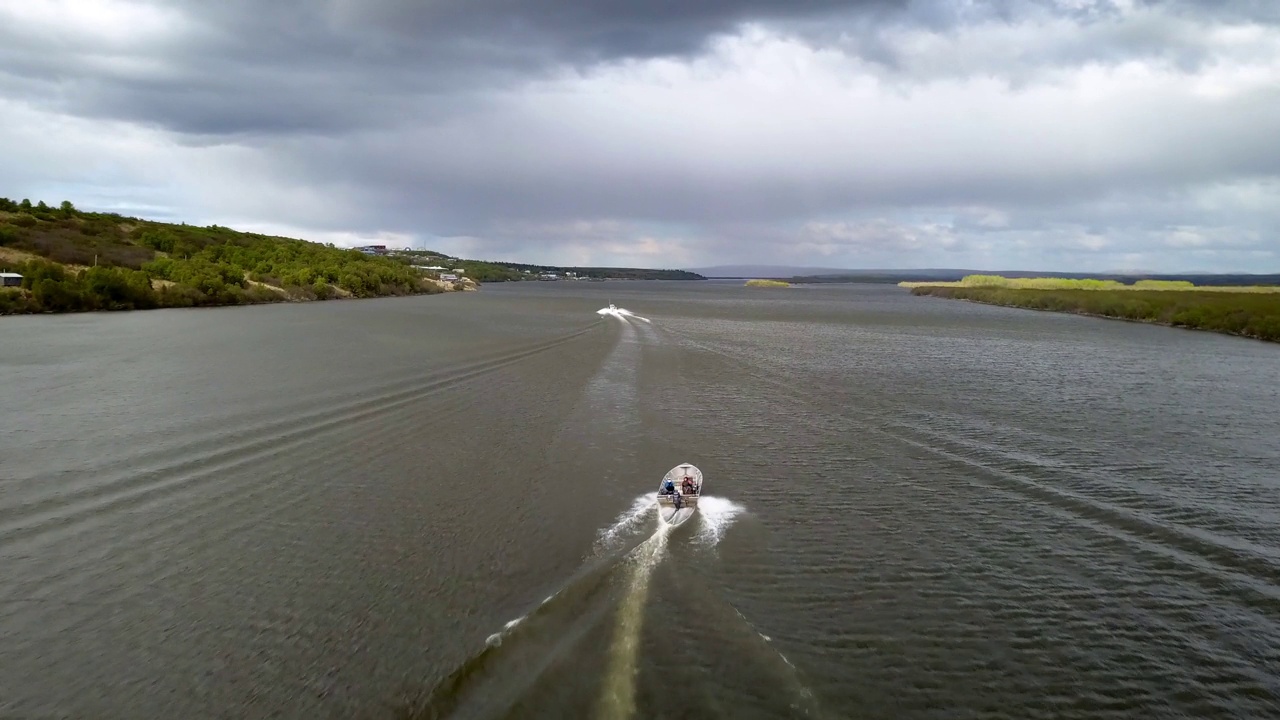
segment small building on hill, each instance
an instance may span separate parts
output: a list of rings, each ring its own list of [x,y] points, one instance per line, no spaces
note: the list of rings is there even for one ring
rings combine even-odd
[[[0,287],[17,287],[21,286],[23,277],[21,274],[10,272],[0,272]]]

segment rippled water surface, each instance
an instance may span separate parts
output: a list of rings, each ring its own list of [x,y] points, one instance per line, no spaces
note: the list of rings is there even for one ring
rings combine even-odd
[[[747,289],[733,283],[523,283],[436,297],[237,308],[0,319],[0,717],[1091,718],[1280,717],[1280,346],[1203,333],[914,297],[892,286]],[[659,527],[645,495],[678,462],[701,467],[709,494],[694,521],[670,531]],[[594,312],[612,300],[641,318],[603,317]]]

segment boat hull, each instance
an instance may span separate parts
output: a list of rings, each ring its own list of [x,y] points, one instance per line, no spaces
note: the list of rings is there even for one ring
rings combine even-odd
[[[677,526],[685,522],[692,517],[696,510],[696,507],[691,507],[687,505],[678,510],[673,507],[659,507],[659,517],[662,522],[671,526]]]
[[[703,475],[697,467],[687,463],[676,466],[669,471],[660,483],[657,499],[657,511],[660,522],[672,526],[677,526],[686,522],[695,515],[703,489]],[[662,491],[668,480],[672,482],[675,492],[665,495]]]

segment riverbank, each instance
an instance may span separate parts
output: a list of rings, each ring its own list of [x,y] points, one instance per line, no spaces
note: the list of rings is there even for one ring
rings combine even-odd
[[[996,275],[970,274],[957,281],[905,281],[897,283],[900,287],[912,288],[923,287],[974,287],[1020,289],[1058,290],[1177,291],[1191,291],[1238,293],[1280,293],[1280,285],[1223,285],[1196,284],[1188,280],[1137,279],[1131,284],[1111,279],[1043,277],[1007,277]]]
[[[144,220],[115,214],[81,212],[67,202],[56,208],[0,198],[0,270],[20,275],[17,286],[0,288],[0,314],[117,310],[291,302],[429,294],[476,289],[477,284],[468,278],[451,279],[415,266],[406,260],[290,238],[237,231],[218,226],[201,227]]]
[[[1280,293],[1263,289],[1232,290],[1196,288],[1191,289],[1122,287],[1122,289],[1086,289],[1076,288],[1048,289],[949,284],[943,285],[922,283],[910,288],[913,294],[963,300],[1010,307],[1078,314],[1104,318],[1119,319],[1216,332],[1280,343]]]

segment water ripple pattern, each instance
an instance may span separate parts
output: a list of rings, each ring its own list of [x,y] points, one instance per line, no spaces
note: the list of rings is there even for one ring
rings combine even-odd
[[[894,286],[827,286],[764,294],[736,283],[613,282],[488,284],[479,294],[206,310],[4,318],[0,361],[7,403],[0,425],[0,717],[879,718],[1087,719],[1280,717],[1280,353],[1276,345],[1203,333],[914,297]],[[668,468],[695,462],[709,482],[699,517],[656,540],[652,493]]]

